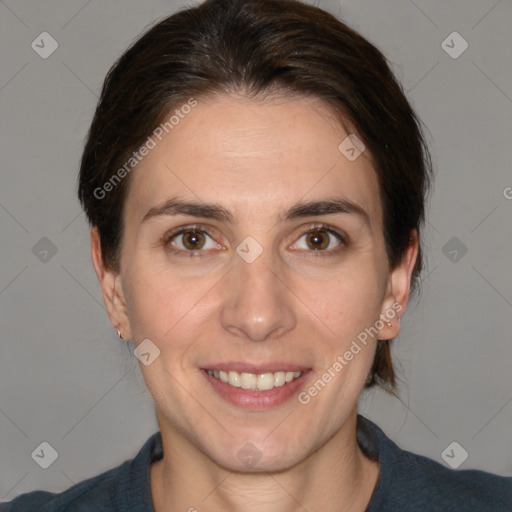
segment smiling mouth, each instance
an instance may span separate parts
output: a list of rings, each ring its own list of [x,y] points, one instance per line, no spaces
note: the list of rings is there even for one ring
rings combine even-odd
[[[216,371],[209,369],[204,370],[212,377],[225,383],[233,387],[253,391],[266,391],[283,386],[287,383],[291,382],[301,377],[306,372],[300,371],[293,372],[289,371],[282,371],[262,373],[257,374],[251,373],[232,371]]]

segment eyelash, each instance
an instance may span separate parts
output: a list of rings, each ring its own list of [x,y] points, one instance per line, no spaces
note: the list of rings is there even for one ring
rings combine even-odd
[[[340,242],[340,246],[334,249],[326,250],[314,250],[306,251],[311,253],[316,257],[330,257],[335,256],[348,245],[348,239],[346,235],[332,228],[326,224],[320,223],[307,226],[301,231],[298,239],[307,234],[321,231],[332,235]],[[168,233],[164,237],[164,243],[167,249],[172,253],[182,257],[203,257],[203,250],[190,250],[186,251],[174,248],[170,243],[174,238],[180,235],[195,231],[203,233],[213,239],[208,231],[208,227],[200,224],[195,224],[178,228]]]
[[[313,233],[321,231],[334,236],[340,243],[340,245],[334,249],[326,250],[311,250],[306,252],[312,253],[313,257],[331,257],[336,256],[344,249],[348,246],[348,239],[346,235],[332,228],[326,224],[320,223],[316,224],[310,225],[303,229],[300,233],[299,239],[306,234]]]
[[[181,257],[190,257],[195,258],[204,256],[201,250],[191,251],[193,250],[186,251],[179,249],[173,247],[170,243],[177,236],[191,232],[199,232],[204,233],[210,237],[213,238],[209,233],[207,227],[200,224],[195,224],[177,228],[164,236],[164,244],[169,251],[174,254]]]

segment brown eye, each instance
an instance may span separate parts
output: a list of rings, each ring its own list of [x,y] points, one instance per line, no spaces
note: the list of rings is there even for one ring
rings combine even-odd
[[[209,249],[217,249],[221,248],[209,234],[205,231],[194,227],[183,228],[165,237],[165,245],[171,249],[175,249],[180,252],[199,255]]]
[[[308,229],[304,230],[298,240],[293,244],[292,249],[308,252],[315,252],[322,255],[334,255],[339,253],[339,251],[348,245],[346,237],[337,231],[327,226],[319,225],[317,226],[312,226]]]
[[[205,237],[203,233],[198,231],[190,231],[182,234],[182,242],[184,247],[190,250],[201,249],[204,245],[205,241]]]
[[[306,242],[309,248],[315,250],[322,250],[329,246],[330,240],[329,235],[324,231],[314,231],[306,234]]]

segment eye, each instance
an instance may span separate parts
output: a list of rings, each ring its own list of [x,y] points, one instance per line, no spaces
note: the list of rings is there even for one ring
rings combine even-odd
[[[341,246],[345,245],[345,239],[343,235],[323,225],[319,226],[310,227],[305,231],[302,234],[296,243],[295,243],[293,248],[308,251],[334,252]]]
[[[220,248],[221,246],[215,242],[211,236],[204,230],[194,227],[190,227],[186,228],[182,228],[167,235],[165,239],[166,245],[175,252],[190,252],[211,249]]]

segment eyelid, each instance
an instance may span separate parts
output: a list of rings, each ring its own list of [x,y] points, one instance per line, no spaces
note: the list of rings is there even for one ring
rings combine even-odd
[[[302,228],[299,236],[295,238],[295,242],[291,243],[293,247],[304,235],[320,231],[325,232],[337,239],[339,243],[335,248],[331,249],[314,250],[314,249],[306,250],[308,249],[294,249],[295,252],[302,253],[306,253],[315,257],[326,257],[339,255],[340,252],[347,248],[349,244],[349,236],[343,231],[324,223],[314,223]]]
[[[299,238],[306,234],[317,231],[322,231],[327,232],[335,236],[340,242],[344,244],[348,244],[348,235],[342,231],[334,227],[324,223],[314,223],[316,224],[311,224],[301,229]]]
[[[178,234],[182,234],[183,232],[202,231],[208,232],[208,229],[200,224],[191,224],[189,225],[181,226],[174,228],[164,234],[164,240],[168,241]]]
[[[211,231],[215,231],[212,227],[197,223],[177,227],[165,233],[163,237],[163,242],[168,249],[176,253],[197,256],[201,256],[201,253],[207,252],[208,250],[199,249],[197,250],[185,250],[172,246],[171,241],[176,237],[191,232],[200,232],[211,238],[216,245],[224,247],[217,241]]]

